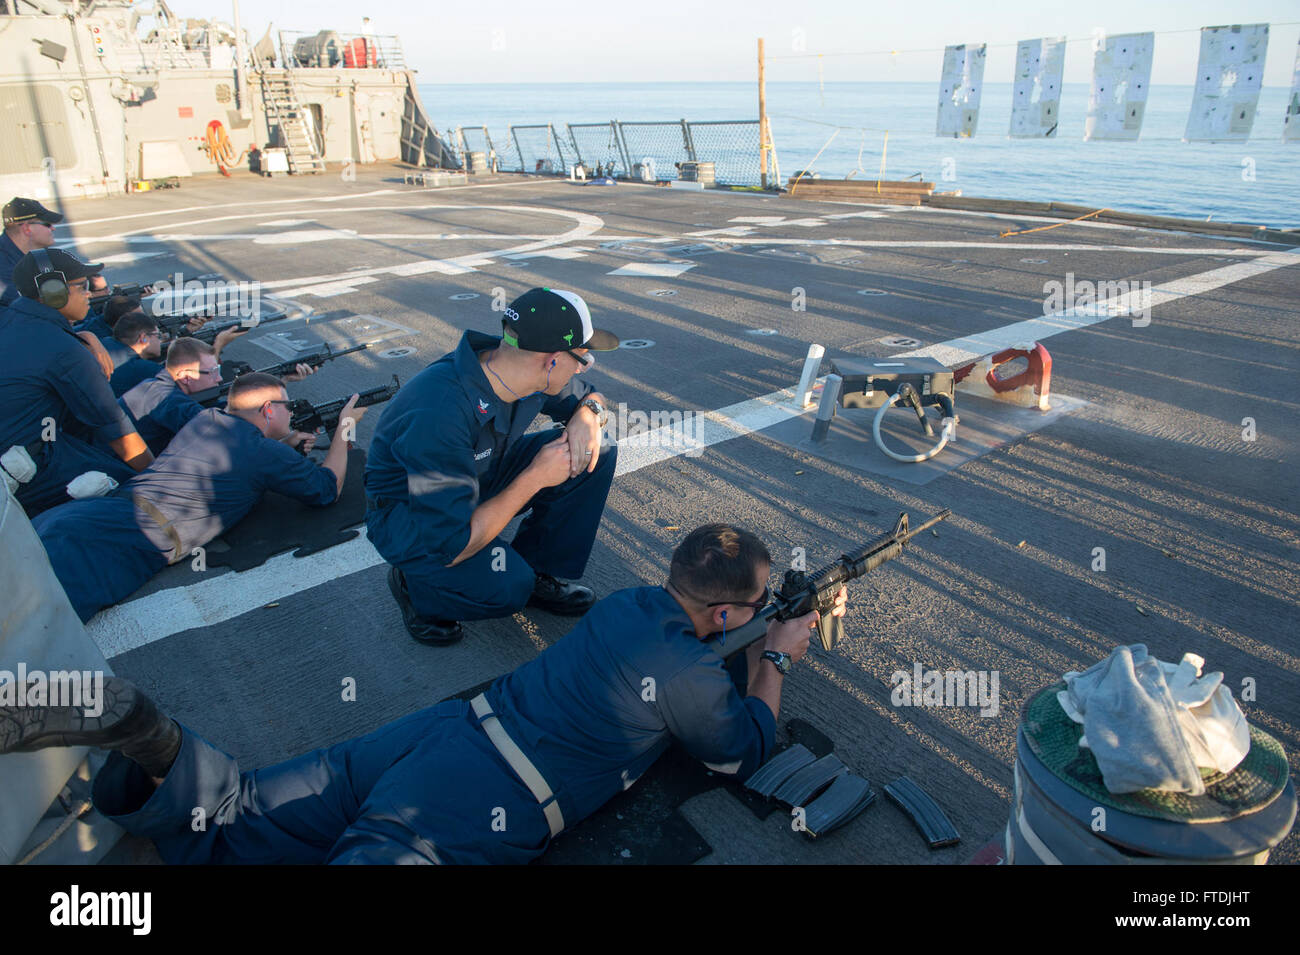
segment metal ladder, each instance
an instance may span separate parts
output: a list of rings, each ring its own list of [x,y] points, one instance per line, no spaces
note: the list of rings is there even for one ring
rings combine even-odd
[[[280,137],[286,149],[290,174],[319,173],[326,171],[326,163],[319,153],[295,90],[291,69],[286,66],[281,77],[271,75],[260,55],[253,49],[253,62],[260,79],[263,101],[268,117],[280,130]]]
[[[461,163],[428,118],[418,95],[414,73],[407,69],[401,135],[401,148],[403,161],[416,166],[450,169],[461,169]]]

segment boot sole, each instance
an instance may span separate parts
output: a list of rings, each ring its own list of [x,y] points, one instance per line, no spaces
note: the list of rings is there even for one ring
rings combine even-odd
[[[580,607],[570,607],[558,606],[549,602],[545,602],[535,597],[530,597],[527,606],[535,607],[556,615],[571,617],[580,617],[590,610],[596,601],[592,601]]]
[[[70,706],[0,706],[0,753],[29,752],[53,746],[99,745],[121,735],[122,724],[136,707],[138,696],[135,686],[122,678],[110,677],[104,680],[102,710],[98,717],[86,716],[82,707]]]
[[[412,620],[415,616],[414,609],[409,602],[409,597],[403,596],[399,578],[400,571],[395,566],[390,566],[388,581],[390,592],[398,605],[401,613],[404,625],[412,639],[422,644],[441,646],[451,645],[460,641],[464,635],[463,630],[458,624],[450,636],[429,637],[418,635],[412,628]]]

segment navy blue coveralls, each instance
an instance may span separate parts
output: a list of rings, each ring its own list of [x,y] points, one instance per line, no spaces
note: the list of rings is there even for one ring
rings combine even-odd
[[[241,773],[235,760],[186,727],[176,763],[155,791],[141,767],[115,751],[94,782],[95,807],[131,832],[154,839],[164,859],[172,863],[523,863],[543,853],[552,837],[543,807],[487,736],[469,703],[448,701],[406,716],[369,734],[267,768]],[[699,640],[686,613],[662,587],[618,591],[595,604],[569,634],[531,661],[497,680],[484,695],[506,732],[550,786],[567,829],[632,784],[677,738],[689,753],[717,771],[745,779],[769,756],[775,733],[774,714],[758,697],[742,697],[711,640]],[[192,831],[195,806],[204,809],[207,831]]]
[[[118,403],[127,413],[141,436],[155,456],[161,454],[171,440],[192,418],[203,410],[203,406],[182,391],[166,368],[153,376],[137,384],[118,399]]]
[[[101,609],[127,597],[170,562],[191,557],[193,548],[205,544],[245,517],[268,488],[312,506],[327,506],[336,500],[336,475],[283,443],[266,437],[251,423],[213,408],[204,410],[185,426],[152,465],[108,496],[75,501],[43,513],[33,521],[56,574],[83,623]]]
[[[112,335],[100,338],[101,342],[114,364],[114,373],[128,363],[140,357],[130,347],[118,341]]]
[[[558,395],[533,394],[508,405],[495,396],[476,354],[500,345],[500,338],[467,330],[456,350],[436,361],[411,380],[385,408],[370,444],[365,473],[368,537],[385,560],[404,571],[413,605],[419,614],[442,619],[475,620],[504,616],[526,606],[538,573],[569,579],[581,578],[590,554],[616,466],[616,445],[602,450],[595,469],[540,492],[528,503],[532,510],[509,545],[499,537],[457,566],[447,567],[469,544],[471,515],[476,507],[503,490],[528,466],[542,446],[559,436],[555,430],[524,434],[540,410],[557,422],[566,422],[593,388],[574,377]],[[504,548],[505,570],[500,569],[500,548]]]
[[[91,311],[84,319],[73,326],[74,332],[89,332],[99,339],[107,338],[112,339],[113,332],[104,319],[101,313]]]
[[[18,297],[18,292],[13,280],[13,270],[22,258],[24,254],[7,234],[0,233],[0,309],[10,306]]]
[[[114,395],[119,398],[135,386],[165,371],[164,367],[161,363],[140,357],[136,356],[116,366],[109,383]]]
[[[137,473],[114,454],[92,444],[93,437],[105,443],[133,433],[129,418],[116,402],[98,362],[59,312],[23,296],[0,314],[0,454],[15,445],[25,446],[38,467],[32,482],[20,485],[15,495],[30,517],[69,499],[64,488],[70,480],[87,471],[102,471],[122,483]],[[47,417],[55,422],[54,441],[42,441]]]

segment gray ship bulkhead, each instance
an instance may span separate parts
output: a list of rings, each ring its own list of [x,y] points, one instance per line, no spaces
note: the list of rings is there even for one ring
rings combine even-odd
[[[234,42],[213,24],[200,44],[178,34],[139,39],[139,12],[125,3],[96,3],[88,16],[43,15],[0,17],[0,63],[0,115],[5,116],[7,133],[0,141],[0,193],[54,200],[120,194],[135,180],[206,174],[217,170],[203,148],[210,122],[221,122],[237,154],[281,141],[263,98],[261,76],[251,63],[238,75]],[[285,68],[282,62],[264,71],[268,81],[291,76],[326,162],[363,164],[401,159],[404,115],[424,116],[412,72],[403,68],[326,66]],[[53,12],[63,8],[56,0],[39,0]]]

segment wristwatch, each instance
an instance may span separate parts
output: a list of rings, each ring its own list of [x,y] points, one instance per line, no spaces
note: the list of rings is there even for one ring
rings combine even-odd
[[[766,650],[761,654],[761,658],[771,661],[783,675],[788,674],[793,664],[792,658],[790,654],[776,651]]]
[[[582,406],[588,408],[596,415],[598,427],[604,427],[608,419],[608,411],[603,407],[595,399],[587,398],[580,402]]]

